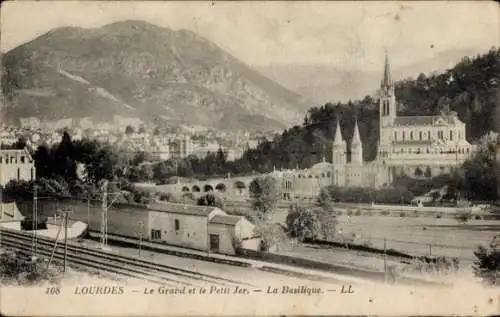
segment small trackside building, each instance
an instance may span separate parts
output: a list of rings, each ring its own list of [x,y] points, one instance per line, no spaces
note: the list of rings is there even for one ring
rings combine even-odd
[[[150,241],[154,241],[163,242],[172,245],[217,253],[232,254],[236,254],[232,243],[235,239],[241,241],[241,246],[255,249],[259,246],[260,240],[254,239],[254,225],[241,216],[228,215],[222,210],[216,207],[179,204],[160,202],[147,205],[149,216],[148,222],[149,226],[149,230],[148,237]],[[253,244],[258,246],[254,248]]]
[[[243,216],[227,215],[216,215],[211,218],[208,225],[209,246],[211,252],[215,252],[229,254],[235,254],[235,240],[240,242],[240,247],[247,249],[258,250],[260,243],[260,239],[254,236],[254,228],[256,227]]]
[[[149,217],[149,239],[152,241],[161,241],[171,245],[201,250],[208,250],[208,224],[211,218],[217,215],[225,215],[225,212],[216,207],[189,205],[185,204],[163,203],[154,203],[147,206]]]

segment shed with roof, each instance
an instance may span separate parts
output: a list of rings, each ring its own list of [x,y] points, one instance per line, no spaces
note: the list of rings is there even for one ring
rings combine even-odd
[[[211,252],[215,252],[229,254],[234,254],[236,245],[243,248],[257,250],[260,245],[260,238],[254,233],[255,225],[242,216],[230,215],[216,215],[210,219],[208,226],[209,247]]]
[[[208,250],[208,225],[210,220],[217,215],[225,215],[225,212],[216,207],[169,203],[152,203],[147,206],[149,217],[149,238],[153,241],[161,241],[173,245],[202,250]]]

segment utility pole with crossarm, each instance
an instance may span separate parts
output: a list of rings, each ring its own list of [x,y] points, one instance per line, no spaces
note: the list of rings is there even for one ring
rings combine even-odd
[[[103,193],[102,205],[101,222],[101,226],[100,249],[110,249],[107,245],[108,239],[108,232],[107,234],[108,226],[108,210],[111,206],[118,198],[120,193],[112,193],[114,196],[110,203],[108,205],[108,197],[109,195],[108,190],[108,186],[110,182],[108,180],[104,180],[101,185],[101,189]],[[116,183],[115,181],[111,183]]]

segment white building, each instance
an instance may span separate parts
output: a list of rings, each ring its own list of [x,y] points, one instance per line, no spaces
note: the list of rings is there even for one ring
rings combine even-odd
[[[27,180],[27,181],[35,179],[35,170],[34,161],[27,149],[19,150],[15,150],[9,149],[7,150],[0,150],[0,185],[4,186],[11,180]]]
[[[375,188],[388,185],[399,175],[407,175],[413,177],[432,177],[439,174],[448,173],[461,164],[474,153],[475,149],[466,139],[466,132],[465,123],[461,122],[456,113],[452,111],[443,111],[440,115],[428,116],[397,116],[395,89],[391,76],[389,63],[387,55],[379,94],[380,132],[377,157],[374,161],[369,162],[363,161],[363,146],[356,119],[353,138],[350,145],[351,159],[347,160],[348,145],[344,140],[338,120],[334,138],[331,163],[323,161],[307,169],[283,171],[274,175],[280,179],[283,199],[289,199],[302,196],[309,197],[317,195],[320,189],[326,186],[331,185],[342,187],[370,187]]]
[[[466,140],[466,131],[465,124],[458,117],[456,112],[450,111],[442,111],[439,115],[427,116],[397,116],[396,98],[395,94],[394,83],[391,78],[389,62],[386,56],[383,80],[381,84],[380,93],[380,134],[377,159],[391,168],[394,174],[405,174],[419,176],[433,176],[451,171],[455,167],[462,164],[476,149]]]

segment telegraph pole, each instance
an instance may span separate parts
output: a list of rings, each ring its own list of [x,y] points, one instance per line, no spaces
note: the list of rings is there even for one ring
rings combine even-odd
[[[386,238],[384,238],[384,280],[386,284],[387,282],[387,262],[386,245]]]
[[[3,218],[4,214],[3,197],[3,190],[0,186],[0,219]],[[2,245],[2,233],[1,229],[2,227],[0,225],[0,249]]]
[[[144,225],[142,221],[139,221],[140,226],[139,239],[139,257],[141,257],[142,242],[143,236],[143,225]]]
[[[105,249],[107,245],[107,231],[108,211],[108,207],[107,198],[108,194],[107,189],[108,182],[106,179],[103,183],[102,187],[103,193],[102,205],[101,222],[101,238],[100,243],[101,249]]]
[[[64,236],[64,246],[65,244],[64,251],[64,266],[63,270],[64,274],[66,272],[67,264],[67,240],[68,222],[68,210],[65,210],[64,213],[64,225],[65,229]]]
[[[90,197],[87,197],[87,219],[88,217],[87,227],[90,227]]]
[[[37,229],[38,225],[37,214],[37,202],[38,198],[37,193],[37,187],[38,186],[34,185],[33,203],[32,230],[32,256],[36,258],[37,250]]]

